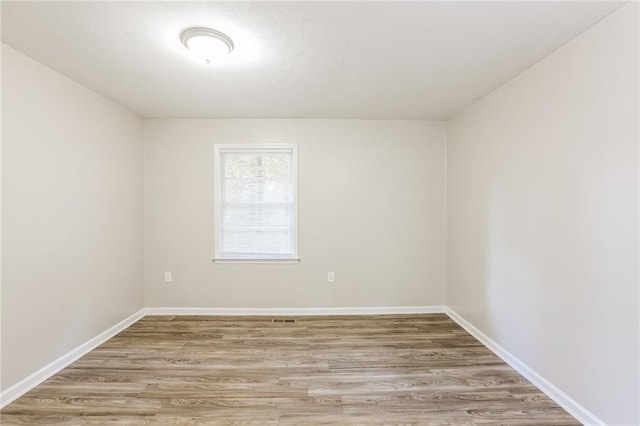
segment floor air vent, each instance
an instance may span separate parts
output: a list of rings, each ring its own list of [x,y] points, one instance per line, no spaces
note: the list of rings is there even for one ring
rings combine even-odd
[[[294,319],[273,319],[272,322],[275,323],[294,323],[297,321]]]

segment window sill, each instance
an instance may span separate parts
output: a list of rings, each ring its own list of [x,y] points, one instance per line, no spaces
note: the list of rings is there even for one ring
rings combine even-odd
[[[219,258],[214,258],[213,261],[215,263],[228,263],[251,264],[296,264],[300,262],[300,258],[275,259],[241,259]]]

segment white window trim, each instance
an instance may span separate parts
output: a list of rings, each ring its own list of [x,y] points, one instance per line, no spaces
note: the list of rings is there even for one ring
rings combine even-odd
[[[216,263],[276,263],[291,264],[300,262],[298,247],[298,236],[299,232],[298,225],[298,149],[297,144],[287,144],[269,143],[263,144],[258,143],[254,144],[215,144],[214,152],[214,254],[213,261]],[[293,214],[293,257],[281,257],[241,258],[222,257],[219,252],[221,244],[220,238],[221,232],[220,213],[221,199],[220,201],[221,192],[220,188],[221,182],[220,174],[221,166],[221,152],[224,150],[257,152],[261,149],[270,150],[284,149],[292,151],[293,164],[292,165],[292,172],[294,205]]]

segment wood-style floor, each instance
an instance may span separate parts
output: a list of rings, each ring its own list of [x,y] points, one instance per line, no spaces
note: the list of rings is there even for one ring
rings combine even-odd
[[[580,424],[541,392],[443,314],[418,315],[297,317],[295,323],[272,322],[270,317],[147,316],[3,409],[0,418],[1,425],[66,424],[70,425],[141,424],[262,424],[303,425],[307,424],[534,425],[572,425]]]

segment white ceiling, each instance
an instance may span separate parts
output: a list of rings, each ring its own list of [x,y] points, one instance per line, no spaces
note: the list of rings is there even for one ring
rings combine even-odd
[[[2,41],[144,117],[210,117],[253,118],[270,117],[443,119],[509,80],[620,6],[617,2],[285,2],[10,2],[2,1]],[[208,26],[227,33],[237,46],[225,63],[207,66],[194,61],[178,39],[180,32],[190,26]]]

